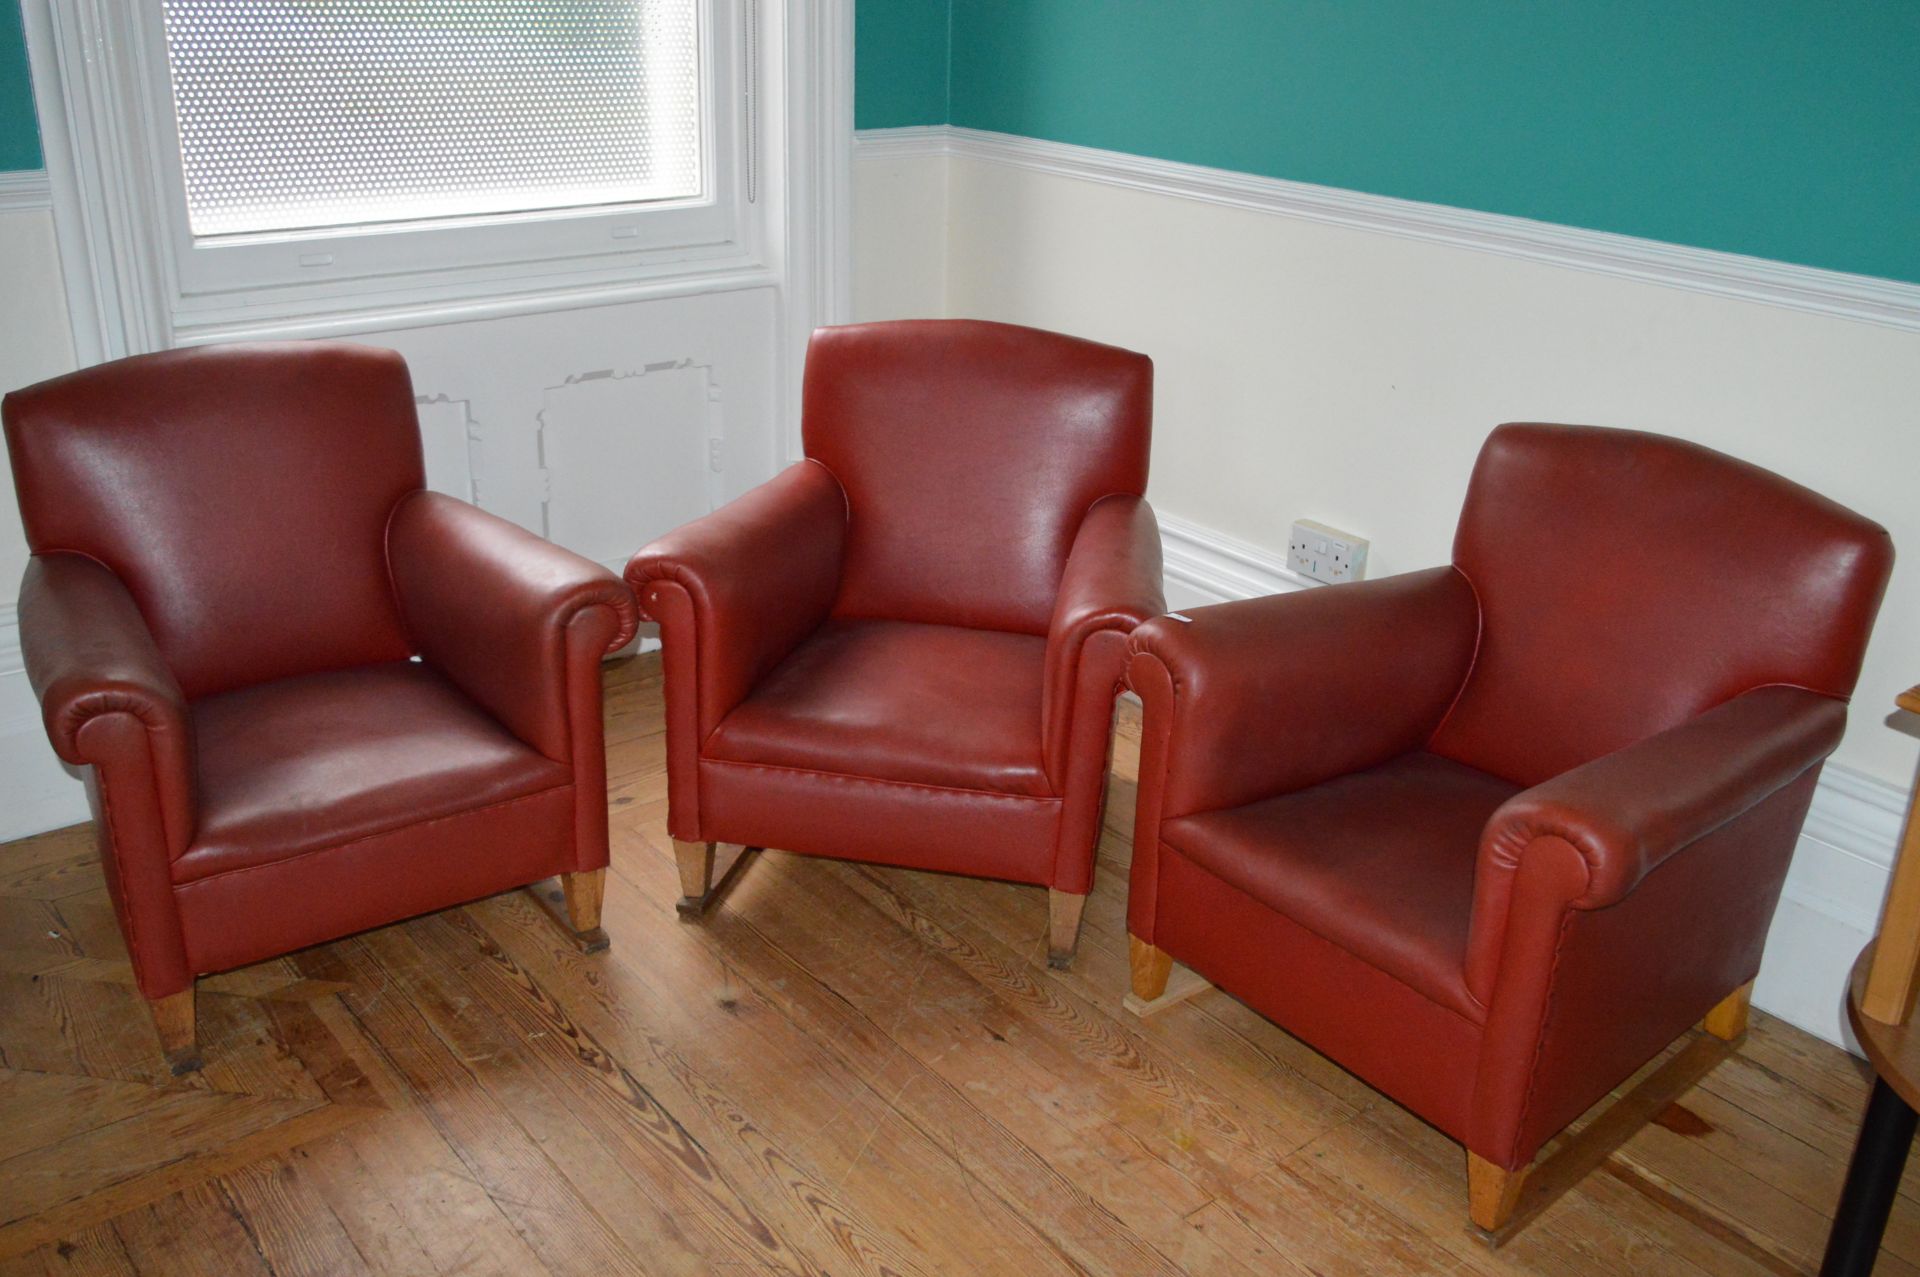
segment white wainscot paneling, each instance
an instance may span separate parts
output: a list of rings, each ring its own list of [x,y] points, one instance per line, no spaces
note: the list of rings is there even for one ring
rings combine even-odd
[[[724,413],[719,387],[709,367],[683,361],[655,363],[627,373],[613,370],[583,374],[547,392],[539,426],[541,454],[548,485],[546,535],[557,543],[618,570],[637,547],[712,509],[721,496],[720,473],[725,464]]]
[[[378,333],[360,339],[397,349],[408,360],[422,412],[430,483],[611,566],[618,566],[646,539],[770,477],[781,461],[776,296],[772,289],[756,288]],[[709,446],[724,439],[719,472],[709,470]]]
[[[434,398],[421,398],[417,404],[422,440],[427,485],[430,489],[471,502],[475,496],[469,446],[472,434],[469,404],[441,396]]]
[[[618,572],[633,552],[652,539],[772,476],[782,459],[778,297],[772,288],[734,290],[379,333],[361,339],[398,349],[408,360],[419,400],[430,487],[463,497]],[[642,626],[641,647],[658,646],[652,626]]]

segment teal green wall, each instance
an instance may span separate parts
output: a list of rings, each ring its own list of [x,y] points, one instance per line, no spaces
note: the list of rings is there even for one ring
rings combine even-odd
[[[1902,0],[1089,0],[951,0],[948,123],[1920,282],[1920,1]],[[895,78],[939,33],[942,6],[859,0],[861,39],[872,29],[892,92],[869,112],[869,47],[860,47],[860,123],[928,123],[929,90],[906,112]],[[910,38],[911,10],[926,21]]]
[[[951,123],[1920,282],[1920,3],[1907,0],[1209,0],[858,0],[856,119],[861,128]],[[0,0],[0,170],[42,166],[18,5]]]
[[[859,0],[855,9],[856,35],[856,127],[877,128],[948,123],[951,0]]]
[[[20,9],[15,0],[0,0],[0,171],[42,168],[43,160],[31,90]]]

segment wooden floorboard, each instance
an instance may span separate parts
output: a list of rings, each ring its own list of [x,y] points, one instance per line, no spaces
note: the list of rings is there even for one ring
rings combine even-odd
[[[1813,1271],[1868,1087],[1858,1061],[1763,1014],[1727,1059],[1693,1036],[1649,1067],[1623,1108],[1581,1119],[1630,1134],[1495,1250],[1468,1227],[1459,1147],[1240,1004],[1211,989],[1143,1021],[1121,1010],[1127,983],[1125,895],[1138,736],[1133,710],[1120,710],[1100,865],[1072,971],[1048,969],[1046,893],[1032,888],[766,852],[706,920],[684,922],[666,817],[663,718],[656,656],[609,666],[606,710],[613,861],[604,908],[612,952],[582,956],[521,891],[200,982],[203,1073],[169,1075],[127,964],[86,827],[0,846],[0,1273],[565,1274],[1739,1274],[1760,1277]],[[1920,1272],[1920,1181],[1912,1170],[1897,1204],[1880,1273]]]

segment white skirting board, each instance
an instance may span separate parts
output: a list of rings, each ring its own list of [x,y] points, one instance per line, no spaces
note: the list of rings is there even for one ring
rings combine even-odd
[[[1872,277],[1538,221],[964,127],[937,125],[859,131],[854,150],[859,160],[881,162],[939,157],[964,158],[1094,183],[1451,246],[1697,292],[1915,331],[1920,329],[1920,284]]]
[[[1854,959],[1876,930],[1908,798],[1899,787],[1836,763],[1823,771],[1769,938],[1754,996],[1755,1006],[1857,1054],[1858,1047],[1845,1023],[1844,990]],[[1162,513],[1168,607],[1177,610],[1316,586],[1286,568],[1284,555]]]

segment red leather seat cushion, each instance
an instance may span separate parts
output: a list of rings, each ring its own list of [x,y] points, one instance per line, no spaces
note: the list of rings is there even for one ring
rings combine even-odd
[[[1051,795],[1040,755],[1044,637],[891,620],[830,620],[780,664],[716,727],[701,752],[709,759],[784,767],[934,786],[1036,796]]]
[[[1486,1013],[1467,992],[1464,972],[1479,836],[1490,815],[1519,788],[1490,774],[1418,750],[1301,791],[1227,810],[1179,818],[1163,825],[1163,839],[1212,874],[1434,1000],[1482,1022]]]
[[[187,852],[173,865],[176,883],[288,858],[570,784],[571,770],[521,743],[435,671],[419,662],[396,662],[287,679],[205,697],[190,707],[198,754],[199,826]]]

